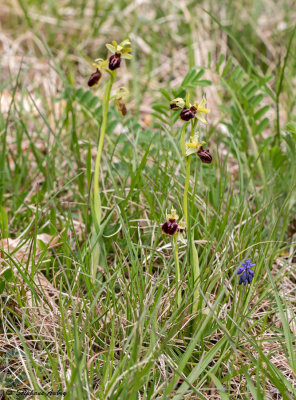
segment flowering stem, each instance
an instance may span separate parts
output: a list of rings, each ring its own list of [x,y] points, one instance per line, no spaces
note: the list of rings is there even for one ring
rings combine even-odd
[[[188,124],[184,124],[182,130],[180,142],[182,155],[184,158],[186,155],[185,141],[186,125]]]
[[[186,159],[186,174],[184,192],[183,205],[185,222],[187,227],[188,227],[188,210],[187,205],[188,193],[190,174],[190,169],[191,155],[189,155]]]
[[[188,209],[187,205],[188,193],[189,184],[190,174],[190,168],[191,156],[190,154],[187,158],[186,156],[186,174],[184,192],[183,202],[184,216],[185,220],[187,228],[188,228]],[[193,122],[191,122],[191,132],[190,141],[191,141],[194,135],[194,132],[198,121],[196,120]],[[185,146],[185,139],[184,141],[184,148]],[[185,135],[185,130],[184,132],[184,137]]]
[[[198,308],[199,291],[200,281],[200,276],[199,261],[197,249],[196,249],[193,236],[191,239],[192,256],[193,262],[193,275],[194,287],[195,289],[193,295],[193,302],[192,311],[194,315],[197,312]]]
[[[101,220],[101,203],[99,189],[99,180],[100,164],[102,152],[105,133],[106,132],[107,118],[109,106],[110,96],[113,83],[115,78],[116,72],[110,72],[110,78],[106,87],[103,97],[102,108],[103,106],[103,115],[102,122],[100,130],[100,135],[95,164],[94,177],[94,203],[95,223],[97,228],[99,228]]]
[[[174,245],[175,259],[176,277],[177,298],[177,306],[179,307],[181,303],[181,297],[180,278],[180,271],[179,258],[178,249],[177,236],[175,233],[174,238]]]

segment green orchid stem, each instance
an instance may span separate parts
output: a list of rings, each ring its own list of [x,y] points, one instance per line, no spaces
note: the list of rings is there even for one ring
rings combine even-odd
[[[188,191],[189,187],[190,171],[191,155],[189,155],[186,159],[186,174],[184,192],[183,202],[184,216],[187,229],[188,227]]]
[[[193,268],[193,277],[194,285],[195,289],[193,295],[193,300],[192,313],[194,314],[196,313],[198,309],[199,291],[199,284],[200,276],[199,261],[198,254],[197,250],[195,246],[194,239],[195,238],[191,237],[191,248],[192,252]]]
[[[180,141],[182,156],[185,157],[186,155],[185,137],[186,129],[186,125],[188,124],[184,124],[182,130]]]
[[[174,244],[175,260],[176,278],[177,299],[177,306],[179,307],[181,303],[181,296],[180,277],[180,270],[179,257],[178,250],[177,235],[175,234],[173,238],[174,238]]]
[[[100,135],[95,165],[94,176],[94,201],[95,223],[96,227],[99,229],[101,221],[101,217],[102,213],[101,208],[101,202],[99,188],[99,179],[100,165],[103,146],[105,133],[106,132],[107,118],[109,108],[109,104],[111,91],[114,81],[116,75],[116,71],[114,72],[110,72],[110,78],[107,85],[103,96],[103,100],[102,104],[103,108],[103,117],[101,126],[100,131]]]
[[[188,229],[188,204],[187,206],[188,200],[188,191],[189,187],[190,171],[191,155],[190,155],[186,157],[186,174],[184,191],[183,204],[184,216],[187,229]],[[194,137],[194,133],[198,122],[196,119],[193,121],[191,121],[191,128],[190,143]],[[184,141],[184,148],[185,146],[185,139]],[[184,138],[185,136],[185,130],[184,132]],[[182,134],[183,136],[183,132],[182,130]]]

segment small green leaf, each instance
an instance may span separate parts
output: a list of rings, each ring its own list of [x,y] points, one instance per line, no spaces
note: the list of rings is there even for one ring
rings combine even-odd
[[[181,83],[181,87],[187,87],[188,83],[192,81],[194,74],[194,70],[192,70],[188,72],[183,80],[182,85]]]
[[[236,65],[232,72],[231,77],[231,78],[236,80],[237,81],[241,80],[241,79],[244,75],[244,71],[242,69],[239,65]]]
[[[226,76],[230,69],[232,65],[232,58],[230,57],[227,62],[222,72],[221,76],[224,77]]]
[[[212,85],[212,82],[209,80],[200,80],[194,84],[196,85],[194,86],[201,86],[203,87]],[[189,85],[188,87],[190,87]]]
[[[194,81],[197,81],[204,75],[205,71],[203,68],[201,69],[200,70],[200,71],[196,73],[195,78],[194,76]]]
[[[77,98],[81,98],[85,92],[86,91],[82,88],[80,88],[75,91],[75,95]]]
[[[254,107],[256,107],[260,104],[264,97],[263,94],[259,94],[253,97],[249,100],[251,105]],[[256,89],[257,91],[257,88]]]
[[[216,64],[216,72],[220,73],[219,72],[220,67],[223,62],[225,58],[225,56],[222,52],[222,54],[220,54],[219,58]]]
[[[284,136],[284,140],[285,140],[294,156],[295,156],[296,151],[295,148],[295,141],[291,134],[286,134],[288,135]]]
[[[246,95],[250,89],[251,90],[254,86],[254,82],[250,80],[243,86],[243,87],[240,92],[242,93],[240,94]]]
[[[84,103],[82,104],[86,105],[90,102],[88,101],[91,101],[93,95],[92,94],[90,91],[86,91],[80,99],[81,103]]]
[[[255,95],[258,90],[258,89],[257,85],[255,85],[247,91],[246,96],[249,100],[250,99],[254,96],[255,96],[254,99],[256,96]],[[257,96],[262,96],[263,99],[263,95],[259,95]]]
[[[153,106],[152,104],[152,109],[154,109],[154,110],[164,114],[167,114],[169,109],[169,106],[168,106],[161,104],[154,104]]]
[[[266,112],[271,108],[267,105],[268,106],[265,106],[259,109],[254,115],[254,119],[257,120],[261,119]]]
[[[269,120],[268,118],[264,118],[257,126],[255,130],[255,135],[257,135],[261,133],[264,129],[266,129],[269,124]]]
[[[161,92],[163,96],[169,101],[171,101],[171,97],[169,93],[164,89],[160,89],[159,92],[160,90],[160,94]]]
[[[41,240],[37,240],[37,243],[40,250],[42,251],[46,250],[46,246],[47,247],[45,243]]]
[[[291,132],[296,134],[296,123],[294,122],[290,122],[285,125],[285,129],[290,131]]]
[[[90,109],[95,108],[95,107],[98,103],[99,102],[99,98],[97,96],[93,96],[90,100],[87,105],[89,108]]]

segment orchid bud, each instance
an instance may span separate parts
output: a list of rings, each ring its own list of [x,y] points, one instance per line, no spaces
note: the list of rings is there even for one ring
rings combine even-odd
[[[185,101],[181,98],[177,98],[173,99],[170,103],[170,109],[173,110],[178,110],[182,109],[185,105]]]
[[[183,234],[185,230],[186,225],[185,222],[181,221],[180,223],[179,221],[178,228],[178,232],[181,234]]]
[[[97,68],[95,72],[91,74],[91,75],[88,81],[88,86],[91,87],[95,86],[99,81],[102,75],[101,71]]]
[[[118,98],[120,99],[116,99],[116,102],[117,108],[119,112],[122,116],[126,116],[127,112],[127,108],[125,103],[122,100],[122,98]]]

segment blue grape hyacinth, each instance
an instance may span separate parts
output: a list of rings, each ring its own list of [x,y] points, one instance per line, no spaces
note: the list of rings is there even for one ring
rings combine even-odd
[[[257,264],[253,263],[252,263],[250,259],[248,259],[243,262],[241,262],[242,266],[238,269],[237,274],[242,276],[240,276],[239,284],[244,284],[244,287],[247,283],[251,283],[251,282],[254,277],[254,271],[250,269]]]

